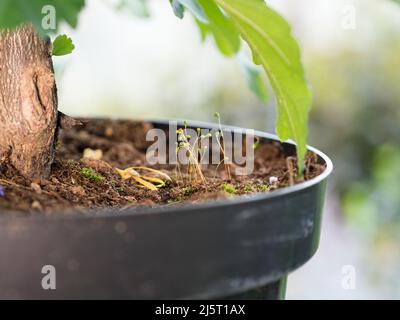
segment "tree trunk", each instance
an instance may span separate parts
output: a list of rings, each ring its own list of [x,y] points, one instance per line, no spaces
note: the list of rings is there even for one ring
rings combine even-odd
[[[51,41],[42,39],[31,26],[24,26],[12,31],[1,31],[0,36],[0,165],[8,162],[23,175],[30,178],[44,178],[50,174],[50,168],[54,158],[55,143],[58,124],[57,99],[57,92],[51,55]]]

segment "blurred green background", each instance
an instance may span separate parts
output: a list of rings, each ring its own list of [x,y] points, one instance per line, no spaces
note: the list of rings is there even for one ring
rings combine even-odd
[[[309,79],[313,87],[314,101],[310,124],[310,143],[327,153],[333,160],[335,169],[329,187],[320,248],[316,256],[306,265],[289,277],[287,298],[320,298],[324,299],[353,298],[400,298],[400,7],[389,0],[290,0],[280,1],[267,1],[289,20],[303,50],[303,58]],[[190,15],[180,22],[172,13],[167,0],[148,0],[151,19],[136,17],[143,14],[142,7],[128,7],[122,11],[108,10],[120,2],[89,0],[80,20],[77,30],[64,29],[74,40],[77,48],[72,56],[56,59],[61,111],[73,115],[146,118],[171,118],[205,120],[213,121],[213,113],[218,110],[224,123],[274,131],[275,114],[273,98],[267,105],[261,104],[248,89],[237,60],[221,58],[210,39],[202,45],[198,31]],[[344,267],[349,265],[354,267],[356,277],[355,288],[347,288],[342,285]]]

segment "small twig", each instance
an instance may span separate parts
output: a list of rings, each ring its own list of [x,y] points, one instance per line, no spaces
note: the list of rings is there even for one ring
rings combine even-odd
[[[309,176],[311,161],[311,157],[309,157],[306,161],[305,170],[304,177],[307,179]]]
[[[289,184],[290,186],[294,185],[294,181],[293,166],[291,160],[293,159],[290,157],[289,156],[286,160],[287,167],[289,176]]]
[[[59,111],[58,114],[59,125],[61,128],[62,129],[66,129],[66,130],[70,129],[75,126],[82,126],[83,124],[83,122],[66,115],[63,113]]]
[[[182,181],[183,181],[183,177],[181,172],[180,163],[178,158],[177,156],[177,161],[175,169],[176,173],[177,178],[178,177],[176,181],[179,186],[181,180]]]
[[[8,184],[6,185],[12,186],[19,187],[26,190],[30,190],[32,189],[22,185],[20,185],[11,181],[10,181],[0,178],[0,182],[3,184]]]
[[[217,142],[220,148],[220,150],[223,156],[223,161],[226,173],[227,173],[228,179],[229,180],[231,180],[231,174],[229,164],[225,161],[230,159],[227,156],[226,158],[225,147],[225,142],[223,130],[221,123],[221,121],[220,114],[217,112],[216,111],[214,115],[218,120],[219,130],[220,134],[216,133],[217,137]],[[222,139],[222,143],[221,144],[220,139]]]

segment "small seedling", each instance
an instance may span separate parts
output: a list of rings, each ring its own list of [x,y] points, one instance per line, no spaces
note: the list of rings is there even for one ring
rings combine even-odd
[[[123,187],[119,187],[115,189],[118,191],[116,192],[120,193],[124,192],[124,188]]]
[[[197,138],[194,145],[196,146],[197,144],[197,150],[199,161],[199,163],[201,163],[206,154],[207,151],[208,153],[208,147],[205,143],[204,145],[204,141],[212,137],[212,133],[208,133],[204,135],[201,134],[201,128],[197,128]]]
[[[187,173],[191,181],[204,183],[207,182],[202,172],[200,163],[202,158],[207,150],[206,146],[202,147],[202,140],[210,137],[208,135],[204,136],[201,135],[201,131],[199,128],[197,131],[197,137],[192,147],[190,143],[191,136],[187,134],[187,124],[188,123],[184,122],[184,127],[177,130],[178,137],[178,141],[176,150],[177,156],[177,170],[181,176],[180,164],[179,159],[178,153],[183,149],[187,155],[188,159]]]
[[[221,187],[223,191],[230,194],[234,194],[236,193],[236,189],[232,184],[224,183]]]
[[[104,178],[100,175],[95,172],[95,171],[90,168],[85,167],[81,169],[81,174],[84,178],[88,179],[93,182],[97,183],[101,182]]]
[[[255,139],[256,140],[253,145],[254,146],[252,146],[255,151],[259,146],[260,144],[260,138],[256,136]]]
[[[216,111],[213,116],[217,118],[219,127],[219,131],[217,131],[215,135],[216,135],[218,146],[219,144],[221,155],[222,153],[223,158],[217,166],[216,170],[218,170],[219,166],[223,163],[225,168],[226,173],[229,180],[231,180],[231,176],[230,167],[227,161],[229,161],[229,157],[226,156],[225,147],[224,135],[220,119],[220,114]]]

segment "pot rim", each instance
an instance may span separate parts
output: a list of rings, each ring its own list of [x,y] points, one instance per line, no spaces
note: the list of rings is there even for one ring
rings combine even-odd
[[[329,157],[321,151],[311,146],[307,145],[307,149],[315,153],[325,162],[326,166],[325,170],[319,175],[309,180],[290,186],[264,193],[258,193],[246,196],[237,196],[233,198],[210,201],[205,201],[197,204],[187,203],[177,206],[161,206],[153,208],[134,208],[119,212],[115,212],[115,208],[88,209],[84,214],[63,210],[58,211],[59,215],[55,216],[53,212],[51,215],[42,214],[40,215],[34,215],[30,214],[21,216],[12,214],[0,215],[0,219],[29,219],[37,221],[42,220],[54,220],[87,219],[100,218],[109,219],[111,218],[118,219],[130,216],[143,215],[153,215],[178,213],[184,211],[191,211],[230,206],[274,199],[293,193],[297,193],[318,184],[327,178],[333,172],[333,164]],[[254,135],[264,138],[276,141],[282,144],[286,144],[295,145],[292,139],[282,142],[277,135],[258,130],[254,130]],[[188,127],[213,128],[218,129],[218,124],[200,121],[187,120]],[[183,121],[169,118],[170,119],[137,119],[137,120],[154,123],[166,125],[169,121],[176,121],[178,125],[183,126]],[[246,130],[249,128],[222,124],[223,128],[234,130]],[[105,118],[89,118],[93,120],[99,120]],[[114,120],[136,120],[130,119],[111,119]]]

